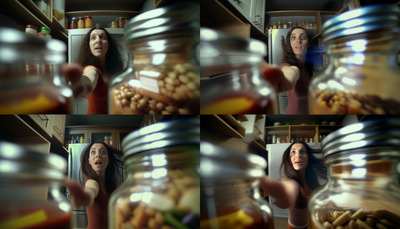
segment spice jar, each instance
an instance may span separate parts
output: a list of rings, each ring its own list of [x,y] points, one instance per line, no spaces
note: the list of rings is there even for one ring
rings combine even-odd
[[[198,41],[199,21],[199,4],[190,3],[172,5],[162,8],[158,8],[141,14],[132,19],[124,28],[124,35],[126,46],[134,55],[133,64],[136,73],[128,76],[124,74],[120,75],[111,83],[110,100],[110,113],[117,114],[125,113],[142,114],[197,114],[199,107],[200,84],[198,71],[199,63],[195,55]]]
[[[310,113],[321,114],[400,114],[400,93],[398,93],[398,85],[400,85],[400,69],[396,61],[398,55],[400,34],[398,24],[400,20],[400,8],[392,5],[374,5],[355,9],[339,15],[325,22],[322,28],[322,41],[326,47],[329,58],[329,65],[310,82],[309,95]]]
[[[72,17],[70,23],[70,29],[77,29],[77,21],[76,17]]]
[[[78,17],[77,26],[78,29],[82,29],[85,28],[85,24],[84,17]]]
[[[38,37],[28,36],[24,33],[16,30],[5,28],[0,28],[0,53],[4,54],[0,56],[0,114],[9,114],[58,113],[67,114],[72,112],[72,103],[73,95],[72,91],[65,81],[64,77],[61,73],[61,66],[65,61],[65,55],[66,47],[63,42],[56,40],[46,40]]]
[[[260,179],[265,175],[266,161],[261,157],[257,155],[242,152],[215,145],[205,141],[201,141],[200,148],[200,170],[201,184],[200,199],[201,203],[200,226],[201,229],[252,229],[261,228],[270,229],[274,227],[271,209],[265,200],[262,198],[258,188]]]
[[[58,155],[42,153],[26,149],[12,143],[0,141],[0,228],[41,228],[45,229],[56,228],[67,229],[71,228],[71,219],[72,209],[70,204],[61,191],[67,166],[66,160]]]
[[[200,34],[201,81],[201,94],[200,98],[201,108],[201,114],[230,114],[267,113],[277,113],[277,107],[276,94],[272,86],[262,77],[261,68],[263,58],[266,53],[266,45],[260,41],[235,36],[206,28],[201,28]],[[271,74],[276,74],[272,71]]]
[[[123,140],[122,144],[124,164],[128,175],[123,184],[114,191],[110,198],[109,205],[109,228],[133,228],[137,229],[152,228],[199,228],[200,199],[199,156],[200,123],[199,119],[178,119],[170,121],[161,122],[147,126],[131,133]]]
[[[328,135],[322,142],[323,159],[328,169],[328,182],[316,192],[312,194],[308,204],[311,228],[315,229],[330,228],[399,228],[400,222],[400,187],[399,183],[400,179],[400,118],[387,118],[387,117],[354,124],[346,126]]]
[[[92,26],[92,18],[89,14],[89,16],[86,16],[85,19],[85,28],[92,28],[93,24]]]
[[[36,26],[32,25],[26,25],[25,32],[25,33],[30,34],[36,36],[38,32],[38,28]]]
[[[120,17],[118,21],[118,26],[119,28],[123,28],[125,27],[125,23],[126,24],[129,22],[128,17]]]

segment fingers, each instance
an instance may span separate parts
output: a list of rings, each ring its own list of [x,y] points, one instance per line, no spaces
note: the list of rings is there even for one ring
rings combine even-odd
[[[89,194],[84,191],[84,190],[79,183],[73,180],[67,178],[64,182],[64,184],[69,190],[71,194],[72,198],[72,204],[76,207],[82,206],[86,206],[90,205],[91,201],[91,198]]]
[[[267,176],[266,176],[261,179],[260,185],[263,190],[264,194],[270,195],[276,198],[276,200],[275,205],[281,208],[287,208],[290,206],[290,202],[288,193],[287,193],[283,184],[281,181],[273,179]]]
[[[67,64],[62,66],[61,70],[67,81],[71,82],[73,84],[79,82],[80,79],[82,74],[82,66],[76,63],[70,63],[72,64]]]
[[[262,72],[264,79],[265,79],[270,82],[271,85],[273,86],[277,93],[290,90],[292,89],[293,85],[287,80],[282,71],[278,66],[274,65],[270,65],[266,63],[263,63],[262,68]]]

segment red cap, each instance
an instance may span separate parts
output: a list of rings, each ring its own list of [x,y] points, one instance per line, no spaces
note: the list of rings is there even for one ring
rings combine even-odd
[[[33,25],[26,25],[26,28],[32,28],[38,30],[38,27],[37,27]]]

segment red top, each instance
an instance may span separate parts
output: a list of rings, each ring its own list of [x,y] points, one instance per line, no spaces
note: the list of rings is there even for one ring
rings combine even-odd
[[[88,224],[87,229],[98,229],[107,228],[108,226],[108,206],[109,196],[103,193],[102,189],[101,188],[99,184],[99,192],[96,198],[95,199],[93,204],[90,208],[86,208],[88,219]]]
[[[108,114],[108,86],[103,80],[101,71],[97,68],[96,68],[99,73],[99,75],[95,89],[93,90],[91,94],[87,95],[86,97],[88,100],[88,109],[87,114]],[[84,72],[85,68],[91,65],[87,65],[83,70]]]
[[[308,104],[308,89],[310,81],[310,78],[305,68],[301,69],[300,70],[300,76],[292,90],[288,91],[287,90],[288,101],[288,105],[286,110],[286,114],[307,114],[309,113]],[[284,63],[280,65],[282,69],[285,66],[292,66],[288,63]]]

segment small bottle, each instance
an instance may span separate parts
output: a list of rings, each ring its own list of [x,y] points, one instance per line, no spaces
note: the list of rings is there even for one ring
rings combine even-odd
[[[112,145],[112,136],[110,136],[109,141],[109,145]]]
[[[288,24],[288,28],[291,29],[292,27],[292,22],[289,21]]]
[[[282,26],[280,20],[278,23],[278,29],[282,29]]]
[[[79,140],[79,143],[84,143],[83,137],[81,136]]]
[[[274,21],[273,28],[273,29],[277,29],[276,21],[275,23]]]
[[[104,142],[108,145],[109,141],[109,136],[105,136],[104,138]]]
[[[80,17],[78,18],[77,27],[78,29],[82,29],[85,28],[84,17]]]
[[[285,19],[283,26],[283,28],[288,28],[286,21]]]
[[[277,143],[276,140],[276,136],[274,134],[272,137],[272,144],[276,144]]]
[[[110,27],[113,28],[118,28],[118,24],[117,21],[113,21],[112,20],[111,25]]]
[[[72,17],[70,23],[70,29],[77,29],[77,21],[76,17]]]
[[[93,27],[92,22],[92,17],[89,15],[85,17],[85,28],[92,28]]]
[[[280,144],[281,142],[281,138],[279,137],[277,137],[277,144]]]

